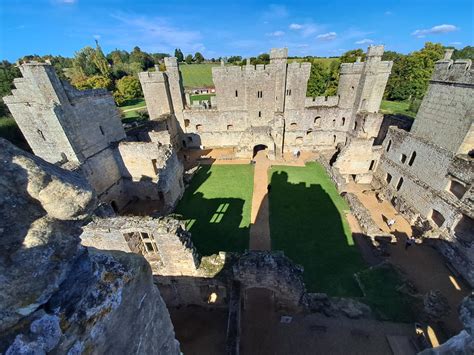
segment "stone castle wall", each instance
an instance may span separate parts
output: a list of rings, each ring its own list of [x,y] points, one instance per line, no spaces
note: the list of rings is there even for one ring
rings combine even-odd
[[[428,140],[437,145],[455,153],[467,154],[473,148],[471,139],[470,145],[462,146],[469,131],[473,131],[474,113],[474,98],[473,94],[474,80],[474,70],[471,66],[471,60],[458,60],[454,62],[450,60],[444,60],[436,63],[435,70],[419,110],[411,132]]]
[[[474,103],[474,85],[466,60],[453,63],[448,58],[438,62],[430,84],[410,133],[391,126],[384,141],[381,159],[375,171],[373,185],[381,190],[397,209],[413,224],[420,221],[428,221],[431,231],[424,233],[426,237],[440,237],[443,242],[438,245],[441,252],[470,284],[474,286],[474,225],[473,192],[474,169],[473,158],[464,153],[471,151],[473,146],[467,146],[466,152],[460,150],[472,130]]]

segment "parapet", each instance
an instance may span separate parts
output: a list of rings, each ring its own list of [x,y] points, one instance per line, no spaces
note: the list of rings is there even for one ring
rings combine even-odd
[[[275,59],[287,59],[288,57],[288,48],[272,48],[270,52],[270,60]]]
[[[474,85],[474,70],[472,67],[472,63],[470,59],[452,61],[444,59],[436,62],[434,71],[431,80],[437,82],[435,81]]]
[[[305,108],[314,107],[322,107],[320,106],[329,107],[333,107],[338,105],[339,103],[339,96],[319,96],[315,97],[306,97],[305,100]]]
[[[383,55],[384,51],[384,45],[372,45],[368,47],[367,53],[367,57],[375,57],[379,56],[380,57]]]
[[[363,70],[364,66],[364,63],[362,62],[356,62],[354,63],[342,63],[340,67],[340,74],[361,74]]]

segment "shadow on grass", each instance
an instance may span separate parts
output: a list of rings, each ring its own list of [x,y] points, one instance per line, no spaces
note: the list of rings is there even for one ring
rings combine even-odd
[[[201,255],[211,255],[223,251],[243,252],[249,246],[249,227],[242,227],[245,200],[238,198],[205,198],[203,193],[198,190],[212,174],[210,165],[202,165],[192,180],[190,185],[186,190],[184,195],[174,213],[181,214],[186,221],[186,229],[192,233],[192,239],[195,246]],[[235,181],[238,182],[238,176]]]
[[[352,239],[348,226],[344,229],[342,212],[337,208],[329,194],[318,184],[312,184],[308,186],[303,182],[297,184],[289,183],[287,172],[281,171],[273,173],[271,180],[272,189],[270,195],[270,225],[273,250],[281,250],[296,263],[301,264],[304,268],[304,278],[308,292],[325,292],[332,296],[342,296],[357,297],[362,295],[353,274],[367,267]]]

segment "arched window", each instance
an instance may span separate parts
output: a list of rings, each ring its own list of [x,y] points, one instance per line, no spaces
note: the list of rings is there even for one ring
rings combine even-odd
[[[416,152],[414,151],[411,156],[408,164],[410,166],[412,166],[415,160],[416,156]]]
[[[258,117],[262,117],[262,114],[260,110],[258,113]]]
[[[332,124],[333,122],[333,127],[337,126],[336,125],[336,119],[333,119]]]
[[[313,131],[311,128],[306,131],[306,135],[310,135]]]
[[[202,131],[202,125],[201,124],[197,124],[196,126],[196,130],[198,131]]]
[[[336,143],[337,136],[335,135],[333,135],[333,143]]]
[[[290,128],[292,129],[296,129],[297,127],[297,123],[294,122],[290,124]]]
[[[190,120],[189,119],[185,119],[184,122],[185,127],[189,127],[190,123]]]
[[[321,123],[321,118],[322,117],[319,116],[315,117],[314,122],[314,126],[319,127]]]
[[[303,142],[303,137],[296,137],[295,142],[297,145],[301,145]]]
[[[344,126],[345,124],[345,119],[346,121],[345,117],[342,117],[341,126]]]
[[[229,124],[231,125],[227,125],[227,130],[230,131],[228,130],[233,130],[233,125]]]
[[[390,139],[387,145],[386,152],[389,152],[390,150],[392,141]]]
[[[354,124],[354,128],[353,129],[354,131],[357,130],[357,121],[355,121]]]
[[[238,97],[238,92],[239,91],[235,90],[235,97]]]

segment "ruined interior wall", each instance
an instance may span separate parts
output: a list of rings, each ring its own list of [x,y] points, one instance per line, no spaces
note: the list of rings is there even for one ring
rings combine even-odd
[[[149,266],[144,258],[128,253],[99,251],[80,247],[78,238],[83,224],[97,206],[95,196],[85,179],[79,174],[64,170],[20,150],[7,141],[0,139],[0,227],[8,236],[8,240],[2,240],[1,259],[12,260],[7,267],[0,263],[0,273],[4,282],[0,283],[0,352],[8,354],[33,353],[141,353],[179,354],[179,343],[175,340],[173,327],[167,309],[153,281]]]
[[[441,61],[436,64],[434,73],[427,92],[424,97],[413,126],[411,132],[416,135],[426,139],[437,145],[446,149],[453,153],[457,153],[466,135],[470,129],[474,121],[474,68],[470,68],[470,61]]]
[[[182,164],[179,160],[175,151],[168,145],[160,145],[156,143],[142,142],[121,142],[118,148],[123,166],[123,170],[122,174],[126,179],[127,193],[140,199],[158,199],[159,191],[163,192],[164,203],[167,208],[173,207],[181,197],[184,192],[184,185],[182,180],[184,169]]]
[[[149,114],[151,120],[157,119],[162,115],[172,113],[171,99],[168,84],[166,78],[163,73],[158,71],[152,72],[142,72],[138,74],[140,82],[146,103],[146,108]]]
[[[78,155],[84,160],[101,151],[109,147],[110,143],[120,141],[125,138],[125,132],[122,126],[119,110],[116,106],[111,94],[105,90],[90,90],[80,91],[74,88],[67,83],[63,83],[67,95],[69,99],[70,105],[63,104],[65,110],[71,110],[71,113],[65,113],[64,121],[65,123],[64,128],[68,136]]]

